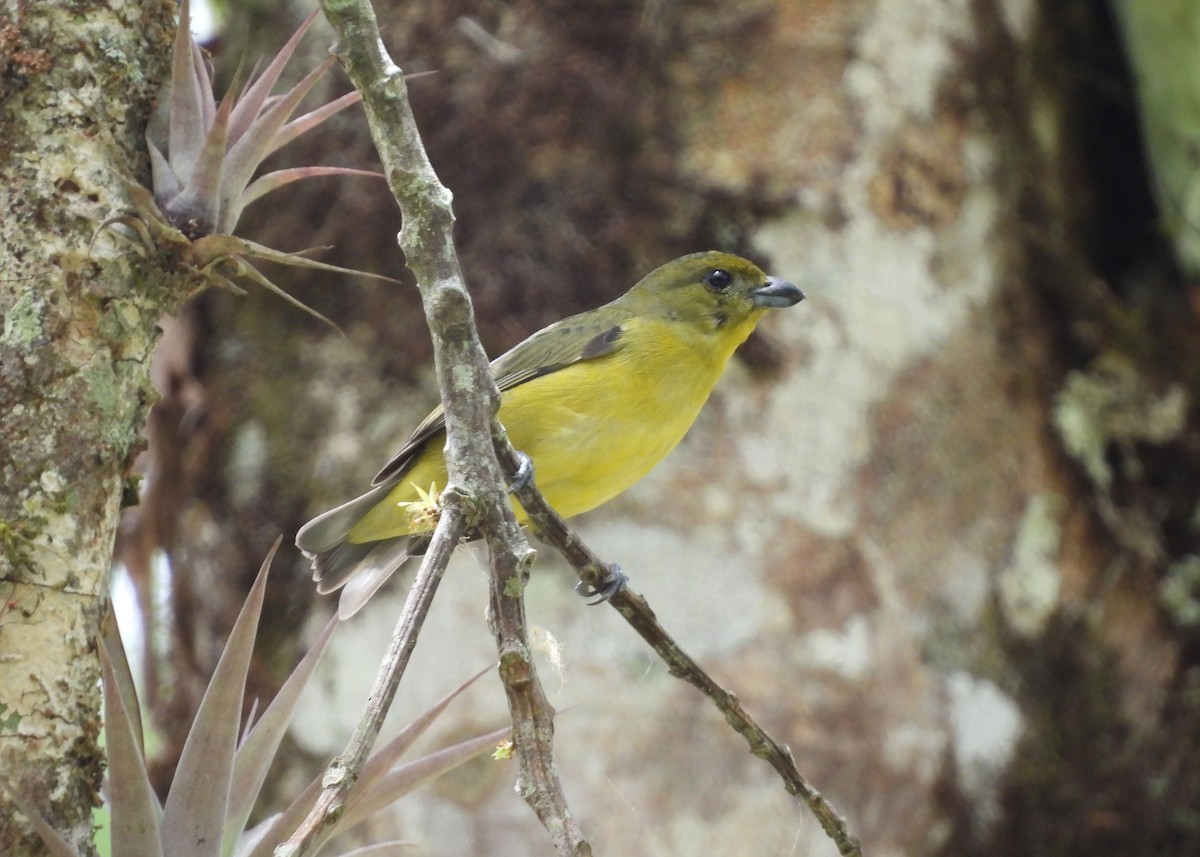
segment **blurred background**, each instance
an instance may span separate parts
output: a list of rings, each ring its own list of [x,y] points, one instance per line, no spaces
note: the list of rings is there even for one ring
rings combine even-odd
[[[1192,855],[1200,850],[1200,297],[1200,5],[1188,0],[867,0],[375,2],[391,56],[409,73],[411,99],[435,168],[456,197],[457,245],[486,349],[495,356],[544,324],[615,297],[658,263],[709,247],[741,253],[806,289],[808,301],[768,319],[744,347],[681,448],[629,494],[576,522],[586,541],[625,570],[676,638],[794,753],[801,771],[843,812],[869,855]],[[290,269],[270,275],[345,330],[344,337],[263,292],[205,294],[164,326],[145,468],[151,489],[126,516],[118,549],[127,606],[143,618],[148,710],[163,738],[156,784],[166,786],[187,725],[245,592],[273,539],[361,490],[437,399],[417,289]],[[557,761],[574,812],[599,855],[823,855],[835,853],[818,826],[700,695],[671,677],[613,610],[585,606],[557,555],[541,548],[529,592],[529,616],[543,640],[543,681],[558,707]],[[406,799],[364,833],[364,842],[399,835],[434,857],[553,854],[549,840],[512,789],[516,764],[482,759]],[[245,236],[285,251],[331,244],[322,260],[405,279],[396,207],[381,180],[320,178],[271,195],[242,216]],[[339,631],[271,784],[290,795],[346,743],[405,595],[405,577]],[[496,656],[486,622],[486,560],[472,545],[452,565],[399,694],[397,725]],[[277,561],[250,696],[269,697],[335,604],[314,594],[306,561],[286,546]],[[312,5],[265,1],[215,5],[207,44],[227,82],[240,62],[279,48]],[[280,153],[275,162],[378,167],[360,110],[352,108]],[[503,724],[507,711],[499,681],[485,679],[441,721],[433,744]],[[323,59],[333,37],[319,20],[290,71],[297,76]],[[324,95],[349,88],[335,72]]]

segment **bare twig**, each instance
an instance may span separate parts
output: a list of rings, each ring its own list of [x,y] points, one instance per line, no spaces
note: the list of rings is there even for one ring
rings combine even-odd
[[[307,817],[285,843],[276,849],[276,857],[297,857],[315,852],[328,837],[331,828],[342,813],[348,792],[356,781],[376,740],[417,640],[418,635],[450,557],[466,531],[465,497],[449,490],[444,496],[443,510],[428,550],[421,564],[375,681],[363,713],[345,751],[330,762],[323,780],[323,788]]]
[[[745,711],[735,696],[717,684],[675,641],[659,624],[653,612],[642,597],[625,588],[611,597],[610,602],[665,662],[671,674],[690,683],[711,699],[733,729],[745,738],[753,754],[766,760],[780,775],[788,792],[804,801],[843,856],[861,857],[860,843],[847,829],[846,821],[798,770],[789,749],[772,738]],[[594,589],[602,589],[615,570],[594,553],[548,504],[531,481],[514,492],[541,537],[556,548],[576,570],[584,584]],[[497,455],[503,467],[510,473],[516,473],[520,463],[511,445],[494,423]]]
[[[451,193],[441,184],[426,155],[409,103],[403,74],[386,53],[369,0],[322,0],[323,11],[339,38],[334,51],[362,96],[365,111],[388,181],[404,216],[400,242],[409,266],[417,277],[434,345],[435,365],[446,413],[447,459],[451,486],[472,499],[476,516],[468,525],[485,535],[492,557],[491,604],[504,681],[514,725],[514,741],[521,772],[520,791],[547,828],[560,854],[586,855],[591,853],[570,813],[552,760],[552,709],[547,704],[530,657],[524,626],[523,583],[531,552],[517,526],[490,439],[489,423],[498,406],[498,394],[476,332],[470,300],[465,288],[452,241]]]
[[[554,765],[553,756],[554,711],[548,701],[535,671],[526,632],[523,592],[534,554],[522,537],[523,552],[514,552],[511,548],[515,541],[507,538],[490,539],[491,579],[490,620],[500,654],[500,673],[505,686],[514,728],[514,740],[520,768],[518,790],[548,831],[559,853],[579,857],[590,857],[592,851],[567,809],[566,799]],[[510,526],[517,527],[513,518]]]

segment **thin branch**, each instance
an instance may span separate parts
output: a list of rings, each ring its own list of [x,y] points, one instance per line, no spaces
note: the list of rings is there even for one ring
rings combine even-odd
[[[443,510],[384,657],[363,713],[345,751],[330,762],[322,782],[323,788],[307,817],[285,843],[276,849],[276,857],[295,857],[315,853],[330,835],[332,827],[341,816],[349,791],[355,783],[374,745],[415,646],[418,635],[450,558],[466,531],[466,499],[461,494],[447,491],[444,495]]]
[[[671,675],[689,682],[710,698],[732,728],[748,742],[752,754],[764,759],[777,771],[789,793],[803,800],[842,854],[848,857],[862,857],[858,839],[850,833],[844,819],[798,770],[789,749],[774,739],[747,714],[735,696],[716,683],[678,644],[662,627],[644,598],[624,588],[611,597],[610,602],[665,662]],[[549,505],[531,480],[528,485],[516,488],[514,492],[540,537],[556,548],[576,570],[582,582],[593,589],[602,589],[615,570],[594,553]],[[496,422],[493,427],[498,458],[507,472],[516,474],[521,462]]]
[[[591,854],[564,799],[552,758],[552,709],[547,704],[531,660],[524,625],[523,586],[531,552],[517,526],[490,439],[490,422],[500,398],[475,329],[471,302],[465,288],[452,241],[451,193],[441,184],[427,157],[410,107],[403,73],[387,54],[369,0],[322,0],[322,7],[339,40],[333,51],[363,98],[364,109],[388,182],[402,212],[401,246],[418,282],[434,346],[435,367],[445,407],[449,487],[471,498],[476,516],[467,526],[484,534],[492,557],[492,620],[501,656],[501,669],[514,725],[514,743],[520,767],[519,789],[547,828],[560,854]]]
[[[500,672],[507,695],[514,728],[514,739],[520,770],[517,788],[549,833],[559,853],[579,857],[591,857],[593,851],[571,816],[553,761],[554,710],[548,701],[535,670],[526,631],[523,593],[534,553],[520,536],[521,551],[511,549],[517,540],[504,533],[490,538],[491,589],[489,619],[500,653]],[[512,516],[504,525],[513,527],[514,535],[520,535]]]

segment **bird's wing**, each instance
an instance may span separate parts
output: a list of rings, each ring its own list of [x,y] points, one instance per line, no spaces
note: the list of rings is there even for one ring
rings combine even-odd
[[[579,362],[593,359],[615,352],[620,346],[624,327],[623,323],[608,317],[601,323],[588,319],[589,312],[558,322],[534,334],[492,362],[491,369],[498,388],[501,392]],[[440,404],[421,422],[405,444],[379,472],[372,481],[373,486],[389,483],[402,476],[421,453],[429,439],[444,429],[445,419],[443,408]]]

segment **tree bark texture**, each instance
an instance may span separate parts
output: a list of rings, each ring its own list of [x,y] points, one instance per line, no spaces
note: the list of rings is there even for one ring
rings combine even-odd
[[[92,806],[97,805],[104,766],[100,746],[98,630],[106,608],[110,563],[129,457],[143,429],[150,395],[148,359],[156,323],[164,307],[177,300],[167,280],[146,276],[145,265],[98,227],[125,206],[125,182],[146,172],[143,129],[166,62],[173,19],[173,3],[152,2],[5,3],[0,10],[0,397],[0,776],[85,854],[91,850]],[[0,791],[0,854],[43,854],[43,847],[5,795]]]
[[[714,247],[750,253],[809,292],[806,303],[763,324],[681,447],[640,486],[579,524],[604,558],[619,562],[673,634],[770,730],[788,742],[804,774],[844,812],[867,854],[1186,854],[1196,834],[1187,818],[1200,794],[1195,630],[1187,621],[1197,536],[1196,316],[1161,244],[1139,150],[1133,93],[1105,3],[1001,0],[770,0],[736,4],[463,3],[378,5],[389,49],[407,71],[437,70],[409,87],[434,165],[454,193],[460,253],[486,345],[495,354],[547,322],[614,297],[652,266],[683,252]],[[230,537],[206,543],[249,546],[241,565],[257,568],[262,540],[358,490],[433,402],[415,293],[309,276],[295,292],[346,327],[345,340],[251,298],[208,297],[195,365],[211,406],[198,440],[228,466],[203,469],[196,493],[209,515],[183,543],[200,546],[212,520]],[[552,703],[579,705],[556,721],[557,760],[582,828],[598,853],[825,854],[832,846],[689,689],[672,681],[606,608],[583,608],[550,552],[541,550],[530,583],[529,619],[541,627],[544,658],[566,663]],[[400,805],[401,832],[436,854],[552,853],[544,836],[509,792],[513,771],[485,762]],[[316,187],[256,212],[256,239],[285,248],[334,243],[333,261],[397,273],[394,214],[382,190]],[[431,677],[400,703],[416,708],[491,654],[480,560],[467,557],[448,575],[409,674]],[[320,699],[296,727],[299,743],[318,754],[335,751],[370,679],[363,653],[381,650],[392,617],[383,599],[341,630]],[[481,695],[454,730],[490,725],[501,694]],[[338,149],[354,167],[366,144],[347,138]],[[298,559],[290,598],[303,599],[306,571]]]

